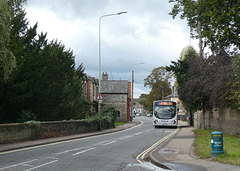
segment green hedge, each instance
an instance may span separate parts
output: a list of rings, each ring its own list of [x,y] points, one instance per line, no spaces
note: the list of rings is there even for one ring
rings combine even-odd
[[[102,114],[98,114],[94,116],[87,116],[86,119],[83,120],[87,122],[87,123],[91,123],[96,124],[100,127],[98,128],[101,129],[112,128],[116,126],[114,124],[117,118],[118,114],[117,115],[117,111],[114,107],[110,107],[108,108],[104,111],[103,112]]]

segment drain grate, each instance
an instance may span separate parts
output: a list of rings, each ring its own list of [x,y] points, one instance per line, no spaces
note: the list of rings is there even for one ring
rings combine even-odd
[[[161,150],[160,148],[159,153],[164,154],[170,154],[175,153],[179,153],[179,149],[165,148],[162,149]]]

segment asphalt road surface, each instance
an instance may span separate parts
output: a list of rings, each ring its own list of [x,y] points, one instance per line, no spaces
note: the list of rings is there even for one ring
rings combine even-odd
[[[154,128],[152,124],[152,118],[143,116],[135,118],[142,121],[142,124],[127,130],[113,133],[90,137],[66,141],[62,142],[39,146],[31,148],[27,148],[3,154],[0,153],[0,171],[31,171],[29,170],[44,171],[48,170],[55,171],[69,171],[73,170],[84,171],[117,171],[122,170],[126,171],[143,170],[154,170],[150,163],[143,164],[136,158],[144,151],[163,138],[175,131],[175,128]]]

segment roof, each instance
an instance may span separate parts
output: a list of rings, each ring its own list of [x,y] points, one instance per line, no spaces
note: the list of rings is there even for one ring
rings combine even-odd
[[[101,83],[101,93],[105,93],[118,94],[128,94],[128,80],[102,80]]]
[[[173,93],[163,98],[165,99],[174,98],[174,97],[177,98],[179,97],[177,92]]]

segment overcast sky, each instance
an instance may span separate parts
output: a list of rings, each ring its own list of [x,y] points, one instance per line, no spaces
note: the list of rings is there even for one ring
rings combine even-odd
[[[76,66],[82,63],[85,69],[85,73],[93,77],[98,78],[99,70],[99,18],[103,15],[112,14],[124,11],[127,11],[127,14],[105,17],[101,21],[101,40],[102,72],[106,71],[109,75],[109,79],[120,80],[127,80],[131,81],[131,71],[134,70],[134,97],[138,97],[143,93],[148,94],[150,89],[144,87],[144,80],[151,72],[155,67],[170,65],[172,60],[177,61],[183,48],[191,44],[198,52],[197,40],[190,40],[189,32],[189,28],[184,20],[177,19],[173,20],[169,13],[173,5],[168,3],[168,0],[29,0],[25,7],[30,25],[34,25],[38,21],[38,33],[43,32],[47,32],[47,36],[48,40],[56,39],[65,45],[66,49],[71,48],[75,56]]]

